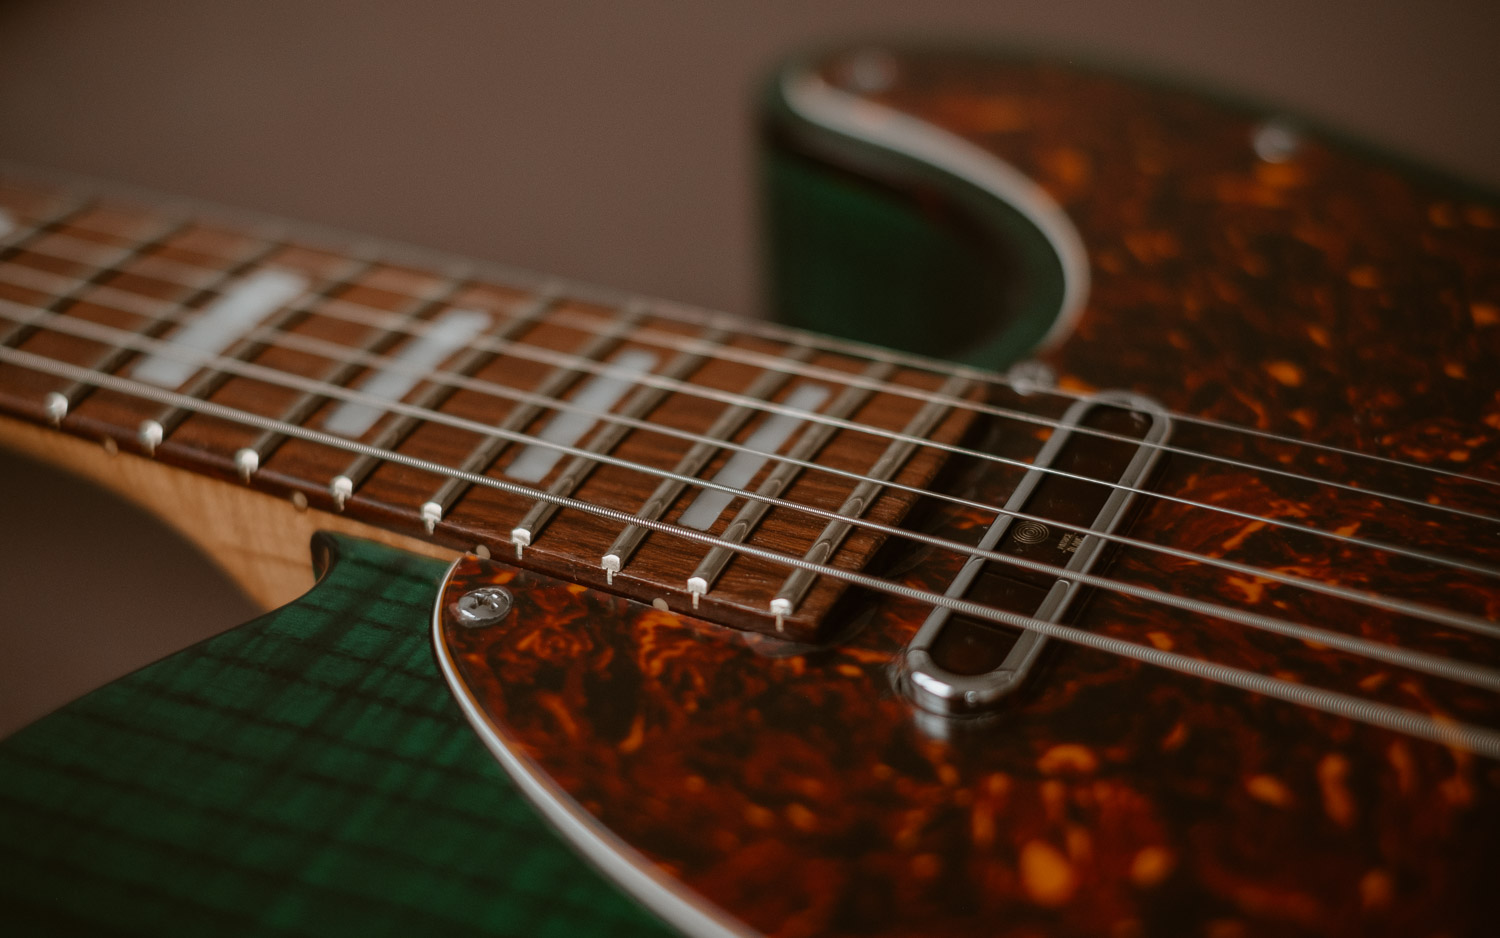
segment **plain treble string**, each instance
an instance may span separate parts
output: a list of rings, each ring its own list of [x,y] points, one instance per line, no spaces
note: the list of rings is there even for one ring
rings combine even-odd
[[[1500,758],[1500,732],[1338,692],[1302,684],[1005,611],[806,560],[744,543],[731,545],[739,553],[781,564],[989,621],[1035,631],[1046,636],[1266,696],[1447,745],[1460,747],[1491,758]],[[454,475],[456,470],[393,451],[386,451],[301,426],[284,425],[275,420],[157,388],[116,375],[95,372],[18,350],[0,348],[0,360],[173,406],[181,406],[224,419],[279,432],[338,449],[361,453],[437,475]],[[662,533],[713,546],[723,545],[719,538],[663,522],[638,518],[627,512],[551,494],[485,475],[468,474],[468,482],[522,497],[552,502],[559,507],[594,514],[622,524],[637,524]]]
[[[1088,526],[1058,521],[889,480],[886,487],[983,511],[1049,524],[1114,542],[1285,584],[1492,637],[1500,637],[1500,625],[1475,616],[1344,587],[1112,533],[1093,532]],[[411,376],[525,404],[599,418],[599,414],[564,399],[546,396],[444,371],[425,372],[396,360],[316,338],[278,331],[263,325],[245,339],[316,355],[336,362],[404,373]],[[712,443],[723,448],[751,453],[863,483],[871,480],[867,475],[785,455],[765,453],[731,441],[715,439],[624,414],[610,413],[601,416],[608,422],[700,443]],[[49,321],[51,328],[108,343],[135,343],[136,335],[72,317],[56,316]],[[416,406],[403,419],[430,420],[438,413],[424,406]],[[507,438],[492,428],[488,437]],[[15,304],[0,299],[0,307]],[[669,480],[687,482],[688,476]]]
[[[1054,429],[1060,425],[1058,419],[892,382],[867,378],[810,364],[789,362],[777,356],[723,345],[711,353],[711,357],[838,383],[854,384],[885,393],[926,401],[934,401],[961,409]],[[1371,498],[1382,499],[1482,521],[1500,521],[1496,516],[1422,499],[1166,443],[1146,442],[1102,429],[1084,426],[1069,428],[1071,432],[1132,443],[1266,474],[1327,486]],[[1286,436],[1169,410],[1166,415],[1182,422],[1211,426],[1283,444],[1316,449],[1498,486],[1497,481]],[[702,351],[695,340],[643,326],[632,335],[633,340],[683,352]],[[912,365],[936,374],[977,375],[984,383],[1022,390],[1016,383],[1002,376],[929,361],[923,365]],[[610,324],[609,317],[558,309],[549,318],[556,323],[591,330]],[[1027,385],[1025,393],[1043,393],[1070,400],[1087,400],[1088,395],[1057,388]],[[863,351],[854,353],[870,360],[883,360],[889,356],[868,355],[874,347],[853,345]],[[813,335],[791,332],[812,344]],[[172,260],[173,267],[190,268],[194,266]],[[88,262],[85,255],[75,255],[69,259]],[[511,343],[510,348],[523,347],[528,343]],[[728,317],[713,316],[720,322]]]
[[[943,549],[1054,575],[1065,575],[1091,585],[1154,602],[1301,639],[1315,641],[1378,660],[1492,689],[1500,689],[1500,674],[1477,665],[1443,659],[1394,646],[1372,643],[1329,631],[1272,618],[1091,575],[1068,573],[1061,568],[1004,554],[860,519],[857,523],[867,529],[928,544]],[[230,369],[249,376],[266,375],[274,381],[311,392],[319,391],[360,404],[383,400],[342,388],[323,388],[319,382],[236,361],[225,360]],[[844,515],[776,498],[755,496],[759,500],[829,520],[846,521]],[[201,353],[171,347],[169,343],[127,334],[132,343],[163,349],[164,353],[199,360]],[[594,454],[594,459],[671,478],[675,473]],[[481,425],[445,414],[431,414],[428,418],[470,430],[486,429]],[[680,480],[703,487],[724,489],[737,494],[750,495],[742,490],[684,477]],[[545,445],[577,455],[583,450],[543,441]],[[383,406],[403,412],[417,412],[408,405],[393,405],[387,401]],[[283,434],[290,425],[281,420],[273,420]],[[531,440],[523,434],[504,434]],[[109,332],[108,327],[97,327],[98,331]]]
[[[986,384],[1073,400],[1087,399],[1088,395],[1056,387],[1041,388],[1028,383],[1024,389],[1006,376],[966,366],[844,339],[824,336],[777,324],[737,319],[722,313],[632,295],[556,278],[543,278],[491,262],[471,261],[476,270],[513,284],[554,283],[580,299],[615,307],[646,304],[653,314],[680,321],[726,325],[741,332],[874,361],[886,361],[943,376],[966,377]],[[1404,468],[1473,482],[1487,486],[1500,486],[1500,480],[1363,452],[1334,445],[1303,440],[1226,421],[1178,412],[1167,412],[1174,420]],[[152,205],[190,206],[208,219],[225,218],[232,224],[246,225],[246,214],[207,204],[167,198],[158,194],[131,193],[133,200]],[[362,237],[360,243],[380,246],[393,258],[409,257],[414,265],[429,263],[433,255],[411,247]],[[297,227],[308,234],[309,241],[335,244],[348,236],[303,224]],[[89,199],[99,184],[68,179],[68,188],[89,190]],[[0,163],[1,167],[25,177],[25,168]],[[266,219],[253,215],[250,220],[263,225]]]

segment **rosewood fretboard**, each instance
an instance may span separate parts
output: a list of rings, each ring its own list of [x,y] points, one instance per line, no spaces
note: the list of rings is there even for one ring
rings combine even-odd
[[[743,628],[776,632],[771,600],[790,596],[780,627],[788,638],[813,639],[841,584],[733,550],[737,542],[825,563],[860,570],[883,540],[878,531],[838,524],[828,512],[893,525],[935,472],[946,453],[922,442],[955,443],[972,415],[951,403],[971,390],[937,371],[850,352],[840,346],[651,303],[603,297],[571,287],[321,235],[305,237],[271,225],[11,174],[0,176],[0,365],[0,410],[127,450],[390,529],[423,534],[451,547],[506,554],[549,573],[679,609],[690,608],[689,579],[705,584],[699,615]],[[727,541],[725,548],[533,498],[526,491],[546,492]],[[771,495],[822,514],[718,492],[683,477]],[[189,345],[212,357],[182,366]],[[860,482],[872,473],[896,486]],[[527,442],[538,435],[565,449]],[[763,447],[784,459],[757,459]],[[382,393],[395,403],[371,408]]]

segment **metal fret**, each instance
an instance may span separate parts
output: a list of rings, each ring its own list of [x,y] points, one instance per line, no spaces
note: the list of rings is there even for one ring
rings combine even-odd
[[[608,330],[586,341],[572,357],[582,361],[597,361],[617,347],[645,315],[641,307],[631,307],[624,310]],[[427,531],[431,533],[453,505],[471,487],[467,481],[454,476],[444,483],[421,507],[421,515]],[[483,475],[512,441],[502,436],[483,439],[459,467],[462,472]],[[586,372],[582,368],[559,366],[532,393],[545,398],[558,398]],[[504,433],[520,433],[546,408],[540,403],[518,404],[497,427]]]
[[[77,280],[75,285],[53,299],[38,311],[50,314],[61,313],[78,302],[93,288],[103,281],[120,273],[121,266],[155,249],[191,224],[187,218],[174,216],[142,239],[119,250],[91,274]],[[49,392],[44,401],[44,410],[53,424],[58,425],[78,402],[92,390],[92,386],[75,382],[61,391]],[[16,323],[0,340],[0,347],[16,347],[40,330],[40,326],[28,321]],[[114,349],[94,364],[94,370],[112,370],[130,354],[127,350],[116,362],[112,357],[121,349]]]
[[[346,285],[372,266],[375,261],[362,259],[351,262],[352,271],[339,276],[317,292],[312,298],[284,306],[257,330],[284,331],[307,315],[311,303]],[[138,429],[138,438],[149,454],[190,415],[191,411],[181,407],[165,407],[156,417],[143,420]],[[282,246],[279,242],[270,242],[260,246],[205,288],[216,293],[231,280],[258,265]],[[202,370],[181,392],[192,398],[207,399],[234,376],[220,369]],[[240,361],[250,361],[273,344],[269,338],[252,340],[240,340],[235,348],[227,357]]]
[[[727,407],[703,435],[708,438],[695,443],[672,470],[679,476],[695,477],[722,448],[716,441],[726,441],[740,430],[758,411],[751,405],[741,404]],[[625,527],[600,560],[609,582],[629,561],[650,530],[638,524]],[[646,520],[659,520],[687,487],[687,482],[675,479],[664,479],[635,515]],[[767,400],[781,390],[792,378],[791,373],[769,370],[764,372],[742,392],[745,397],[760,401]],[[806,345],[789,348],[784,354],[788,361],[805,362],[813,356],[814,349]]]
[[[85,197],[68,202],[59,209],[37,221],[28,228],[17,228],[0,237],[0,260],[7,259],[33,242],[86,211],[96,204],[96,199],[92,197]]]
[[[159,310],[153,319],[136,330],[136,334],[149,338],[159,337],[172,327],[180,324],[180,315],[202,298],[215,292],[241,273],[251,268],[277,249],[279,242],[266,242],[222,272],[217,278],[208,282],[184,299],[171,304],[164,310]],[[94,370],[110,373],[120,370],[138,351],[128,348],[114,348],[104,355],[94,364]],[[75,405],[94,390],[94,385],[76,382],[56,396],[70,408]],[[149,454],[160,440],[151,435],[144,424],[137,434]]]
[[[856,485],[837,513],[852,519],[860,518],[883,489],[883,483],[895,476],[911,457],[918,444],[909,438],[892,441],[867,474],[867,478]],[[809,568],[803,567],[794,570],[786,579],[777,595],[770,603],[770,611],[775,617],[777,630],[782,632],[785,617],[790,616],[818,577]],[[804,560],[819,565],[827,564],[853,526],[852,521],[830,521],[804,555]],[[903,429],[903,437],[927,437],[952,410],[952,405],[930,400],[911,419]],[[941,387],[943,396],[957,397],[967,392],[972,383],[966,379],[951,376]]]
[[[530,328],[559,301],[556,292],[548,292],[529,303],[515,316],[503,322],[486,334],[486,338],[496,346],[511,341]],[[329,488],[338,508],[342,511],[347,501],[382,462],[373,456],[362,454],[354,459],[343,472],[333,478]],[[443,377],[470,378],[501,354],[497,347],[487,347],[477,344],[467,350],[443,373]],[[395,450],[424,421],[411,415],[403,415],[386,426],[371,443],[372,447],[382,450]],[[413,406],[426,410],[437,410],[459,389],[460,385],[437,379],[413,401]]]
[[[413,323],[447,303],[468,285],[467,271],[450,275],[426,296],[418,297],[396,316],[401,322]],[[235,452],[234,461],[241,478],[248,482],[259,467],[288,437],[279,430],[266,430],[251,444]],[[301,397],[286,408],[278,419],[278,424],[300,426],[331,398],[328,394],[306,391]],[[388,329],[375,333],[361,345],[350,350],[366,355],[380,355],[399,343],[408,333],[399,329]],[[342,387],[352,380],[364,366],[359,360],[338,361],[318,379],[321,384]]]
[[[161,282],[194,290],[202,289],[219,273],[219,269],[180,261],[158,255],[139,258],[134,272]],[[48,241],[45,247],[36,249],[37,253],[51,258],[92,265],[101,245],[97,242],[65,233],[58,233]]]
[[[533,505],[521,522],[512,529],[511,537],[519,557],[524,547],[530,545],[558,510],[556,502],[540,501]],[[599,463],[585,456],[574,456],[547,491],[552,495],[569,498]],[[619,414],[632,419],[642,419],[657,407],[671,392],[661,387],[639,387],[620,410]],[[607,422],[596,431],[583,449],[590,453],[609,454],[632,431],[633,427],[619,423]],[[663,371],[663,376],[676,380],[685,380],[713,356],[702,352],[683,352],[674,357]],[[714,329],[705,333],[704,340],[714,345],[721,345],[730,336],[726,330]],[[608,421],[610,415],[601,415],[601,419]]]
[[[759,523],[771,505],[751,495],[719,538],[724,544],[711,548],[686,582],[694,608],[698,607],[701,597],[709,591],[737,552],[731,545],[742,543]],[[788,459],[805,462],[814,458],[840,428],[836,423],[816,422],[808,426],[787,455]],[[824,419],[846,420],[868,401],[875,390],[848,384],[822,415]],[[777,497],[797,478],[803,467],[797,462],[782,461],[756,489],[755,495]],[[865,378],[883,380],[895,372],[896,365],[877,361],[868,364],[861,374]]]
[[[158,227],[150,236],[118,250],[107,262],[99,266],[88,276],[78,279],[74,286],[39,309],[48,313],[59,313],[78,302],[93,287],[105,279],[121,273],[120,266],[155,248],[190,224],[186,219],[174,217],[166,225]],[[17,347],[36,332],[40,331],[40,327],[28,322],[18,322],[0,340],[0,347]]]

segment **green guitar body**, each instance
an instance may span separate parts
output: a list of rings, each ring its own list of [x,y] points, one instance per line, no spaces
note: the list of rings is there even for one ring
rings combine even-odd
[[[438,562],[359,540],[321,535],[313,547],[322,578],[303,599],[101,688],[0,743],[0,914],[12,934],[383,934],[638,935],[667,933],[663,925],[561,843],[475,737],[434,665],[428,630],[445,568]],[[802,122],[774,92],[764,110],[771,298],[777,317],[801,327],[999,369],[1023,357],[1043,341],[1064,297],[1065,270],[1043,235],[1018,212],[931,169]],[[1390,166],[1457,200],[1466,189]]]
[[[313,548],[323,576],[302,599],[103,687],[7,739],[0,749],[0,903],[8,934],[556,935],[660,935],[664,929],[555,838],[472,735],[434,667],[427,626],[445,567],[439,562],[353,538],[321,536]]]

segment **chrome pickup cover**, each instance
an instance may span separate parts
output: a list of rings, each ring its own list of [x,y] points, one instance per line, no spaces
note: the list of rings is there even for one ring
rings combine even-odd
[[[1170,418],[1156,402],[1128,392],[1107,391],[1079,401],[1068,409],[976,549],[1010,555],[1034,563],[1026,568],[972,555],[944,593],[951,598],[970,598],[1049,622],[1061,621],[1080,594],[1080,583],[1066,574],[1088,574],[1131,505],[1135,492],[1151,474],[1170,432]],[[967,616],[937,606],[901,654],[900,681],[905,693],[922,709],[941,715],[979,714],[991,709],[1024,681],[1048,639],[1041,634]],[[1052,566],[1057,572],[1038,572],[1035,562]]]

